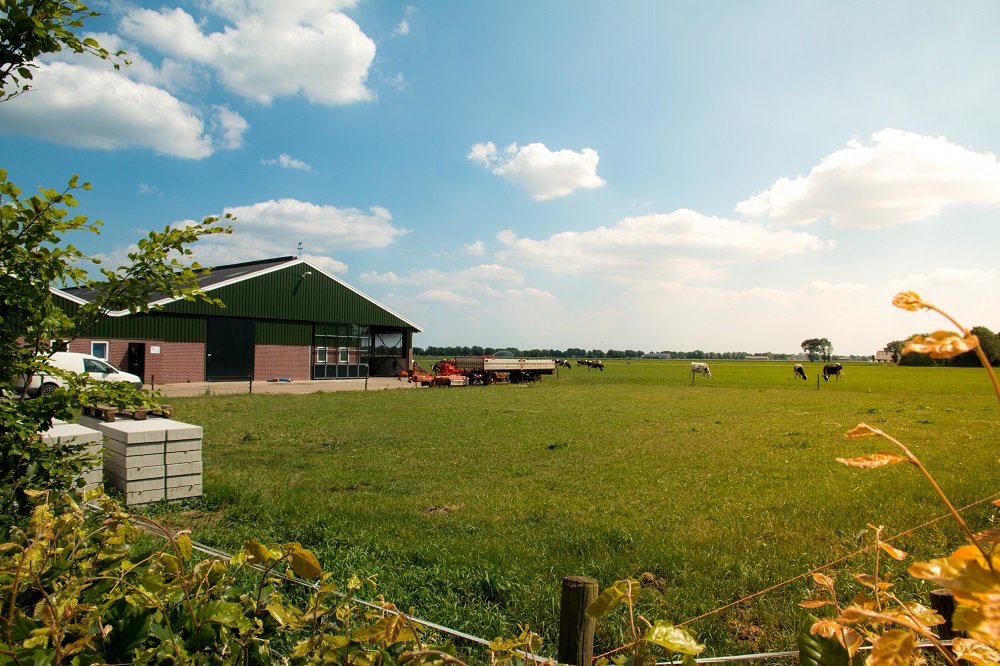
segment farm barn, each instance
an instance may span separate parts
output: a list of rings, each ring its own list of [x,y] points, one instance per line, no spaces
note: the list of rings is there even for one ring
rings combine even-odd
[[[142,378],[146,384],[285,378],[296,380],[362,378],[368,376],[392,376],[409,367],[412,359],[412,336],[422,329],[310,262],[293,256],[214,267],[198,281],[202,289],[225,304],[224,308],[203,302],[167,299],[153,302],[163,307],[150,313],[110,312],[68,347],[70,351],[94,354]],[[73,288],[53,291],[60,306],[70,312],[94,297],[94,289]]]

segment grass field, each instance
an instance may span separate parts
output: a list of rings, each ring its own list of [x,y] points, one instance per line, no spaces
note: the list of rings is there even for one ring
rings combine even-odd
[[[218,396],[173,400],[177,419],[204,426],[205,497],[191,502],[148,510],[174,525],[193,528],[195,538],[226,550],[238,549],[244,540],[298,541],[315,551],[326,570],[379,576],[379,594],[424,618],[486,638],[515,634],[518,625],[528,625],[546,638],[547,653],[555,654],[560,579],[568,575],[590,575],[606,586],[619,579],[650,574],[641,611],[647,618],[683,622],[870,545],[873,525],[886,525],[888,535],[909,530],[945,512],[913,467],[902,465],[871,471],[843,467],[834,460],[889,448],[886,441],[846,439],[843,433],[863,421],[885,430],[912,448],[959,507],[996,494],[999,408],[982,369],[846,365],[843,381],[815,382],[820,364],[807,364],[808,382],[792,379],[791,363],[713,361],[713,379],[691,381],[687,361],[607,361],[605,373],[576,367],[529,385],[310,394],[303,396]],[[811,582],[805,579],[691,624],[713,655],[794,649],[794,634],[806,615],[794,604],[810,596]],[[911,561],[882,566],[899,573],[898,587],[925,601],[928,589],[905,575],[907,562],[940,555],[962,541],[951,521],[942,521],[893,543],[911,553]],[[873,570],[871,552],[834,568],[846,599],[860,590],[847,573]],[[624,625],[621,617],[598,626],[598,649],[617,646]],[[987,503],[967,513],[974,530],[989,526],[994,508]]]

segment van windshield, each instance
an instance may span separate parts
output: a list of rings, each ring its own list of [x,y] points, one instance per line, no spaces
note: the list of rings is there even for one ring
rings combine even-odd
[[[92,359],[83,359],[84,363],[84,371],[88,373],[96,373],[109,374],[118,372],[112,366],[100,361]]]

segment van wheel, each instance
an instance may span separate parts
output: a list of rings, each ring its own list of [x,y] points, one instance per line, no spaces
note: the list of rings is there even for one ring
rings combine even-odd
[[[52,396],[57,388],[55,384],[50,383],[46,383],[41,386],[39,393],[40,396]]]

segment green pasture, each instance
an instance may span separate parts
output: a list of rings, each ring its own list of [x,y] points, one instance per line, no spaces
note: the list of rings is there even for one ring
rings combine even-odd
[[[910,531],[893,544],[919,559],[941,555],[962,542],[951,520],[916,529],[945,510],[914,467],[905,464],[871,471],[846,468],[834,460],[890,448],[888,441],[845,439],[844,433],[863,421],[886,431],[912,448],[959,507],[996,494],[1000,412],[983,369],[923,368],[845,364],[844,380],[816,383],[821,364],[806,364],[809,381],[795,380],[790,362],[712,361],[713,378],[691,380],[688,361],[605,361],[605,372],[574,367],[534,384],[289,395],[215,396],[173,400],[177,419],[204,426],[204,498],[146,510],[177,527],[191,527],[195,539],[232,552],[248,538],[276,542],[297,541],[315,551],[326,570],[379,578],[377,593],[422,617],[486,638],[514,635],[521,624],[543,634],[549,655],[555,653],[560,580],[567,575],[593,575],[604,587],[623,577],[645,578],[641,612],[646,618],[683,622],[871,545],[874,525],[884,525],[889,535]],[[806,615],[795,603],[810,597],[811,581],[806,578],[690,624],[714,655],[794,649],[794,634]],[[836,575],[843,599],[861,591],[848,574],[874,570],[871,550],[825,572]],[[881,570],[897,573],[900,593],[925,601],[929,588],[909,579],[903,564],[882,560]],[[598,628],[598,650],[618,646],[626,620],[619,614]],[[989,527],[994,508],[987,502],[967,513],[974,530]]]

